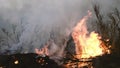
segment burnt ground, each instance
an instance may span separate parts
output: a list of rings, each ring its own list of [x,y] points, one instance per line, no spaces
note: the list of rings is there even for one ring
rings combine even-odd
[[[49,59],[49,57],[48,56],[44,57],[38,56],[39,55],[32,53],[28,53],[30,54],[20,54],[6,55],[1,55],[0,58],[0,68],[58,68],[58,67],[57,63],[53,60]]]
[[[93,66],[96,68],[120,68],[120,55],[114,54],[108,54],[110,55],[105,55],[98,57],[94,59],[93,60]]]
[[[0,68],[64,68],[66,67],[60,66],[53,60],[51,58],[50,60],[48,56],[44,57],[38,56],[37,54],[31,53],[27,53],[29,54],[20,54],[6,55],[0,55]],[[111,55],[105,55],[94,58],[92,61],[89,62],[92,62],[92,66],[95,68],[120,68],[120,56],[113,54],[109,54]],[[67,62],[69,60],[73,61],[75,64],[75,62],[79,62],[81,63],[83,62],[76,59],[73,60],[69,58],[68,60],[68,58],[64,58],[64,60],[62,61]],[[82,67],[80,68],[89,68],[86,66]],[[65,65],[64,63],[63,65]],[[73,68],[72,66],[71,68]]]

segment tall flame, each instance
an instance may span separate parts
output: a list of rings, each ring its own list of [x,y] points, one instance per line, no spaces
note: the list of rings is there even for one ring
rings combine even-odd
[[[78,58],[88,58],[95,57],[101,55],[102,55],[106,52],[107,48],[105,45],[102,45],[102,41],[100,39],[101,37],[96,33],[94,31],[89,34],[88,30],[87,32],[86,20],[91,16],[91,12],[88,12],[88,15],[82,18],[84,19],[80,20],[80,21],[75,27],[73,30],[72,35],[74,42],[75,42],[76,52],[77,55],[75,56]]]

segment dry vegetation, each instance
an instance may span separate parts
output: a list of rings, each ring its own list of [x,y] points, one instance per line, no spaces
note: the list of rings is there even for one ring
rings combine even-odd
[[[96,22],[99,34],[102,36],[102,41],[108,45],[108,46],[111,45],[112,47],[111,46],[112,53],[118,54],[119,56],[120,52],[120,25],[119,27],[120,23],[120,13],[118,9],[116,8],[113,9],[113,11],[108,13],[107,16],[108,19],[105,21],[103,21],[104,17],[105,16],[100,13],[100,9],[99,5],[95,5],[93,6],[95,14],[97,19]],[[109,42],[106,41],[106,39],[109,39]]]
[[[19,41],[20,36],[22,32],[22,27],[18,32],[17,28],[20,27],[21,27],[22,24],[22,22],[20,26],[18,26],[13,24],[8,24],[13,28],[10,28],[10,31],[8,28],[4,27],[0,27],[0,54],[9,54],[10,52],[9,48],[11,48],[11,45],[18,43]],[[20,51],[21,49],[16,50],[18,51],[13,51],[16,53],[20,53]]]

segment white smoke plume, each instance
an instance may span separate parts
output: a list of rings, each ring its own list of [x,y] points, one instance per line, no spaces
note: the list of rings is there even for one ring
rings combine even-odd
[[[102,9],[101,13],[107,12],[113,8],[118,6],[119,3],[117,1],[113,0],[0,0],[0,53],[7,53],[5,52],[14,53],[18,52],[25,53],[34,52],[34,49],[37,48],[42,48],[46,43],[48,41],[51,39],[54,40],[54,45],[52,46],[51,44],[51,52],[55,53],[56,52],[60,52],[63,47],[65,40],[67,40],[69,36],[72,31],[72,29],[77,22],[85,15],[86,15],[88,10],[92,11],[92,5],[96,3],[100,5]]]

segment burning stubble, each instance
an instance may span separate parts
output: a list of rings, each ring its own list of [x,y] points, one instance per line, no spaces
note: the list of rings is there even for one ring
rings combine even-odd
[[[106,46],[101,44],[103,42],[99,39],[101,38],[98,34],[93,31],[89,33],[87,30],[87,28],[86,24],[87,20],[91,15],[92,14],[89,10],[88,12],[88,15],[86,16],[82,19],[80,21],[75,27],[73,30],[72,35],[73,39],[75,43],[76,51],[77,56],[75,56],[79,59],[84,58],[91,58],[105,54],[107,51],[107,54],[109,50],[108,49]]]
[[[104,3],[104,0],[99,1],[97,0],[90,0],[92,1],[84,0],[51,0],[53,1],[47,0],[30,0],[32,1],[26,0],[0,0],[0,42],[0,53],[3,54],[21,53],[25,53],[34,52],[35,47],[36,48],[40,49],[43,48],[46,43],[47,42],[52,39],[52,42],[50,48],[51,55],[58,56],[62,57],[61,56],[63,52],[64,54],[65,42],[67,41],[69,36],[74,26],[86,13],[88,9],[92,10],[92,4],[95,2],[100,3],[103,11],[100,12],[102,13],[106,12],[117,5],[115,5],[115,4],[111,6],[110,5],[116,2],[112,0],[106,0]],[[58,54],[56,53],[61,52]],[[103,5],[105,7],[102,7]],[[104,9],[108,8],[107,9],[107,10]],[[65,40],[67,40],[66,41],[62,41]],[[62,48],[62,52],[61,50]]]

